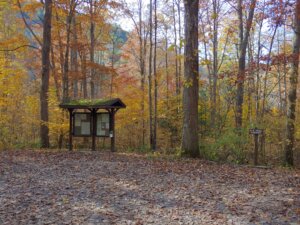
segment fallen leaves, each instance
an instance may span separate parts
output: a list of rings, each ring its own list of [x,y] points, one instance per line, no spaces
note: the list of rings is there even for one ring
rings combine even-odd
[[[143,156],[92,152],[7,151],[0,153],[0,224],[147,224],[243,224],[256,223],[275,224],[300,223],[300,180],[299,171],[295,170],[273,169],[264,169],[217,164],[196,160],[183,160],[149,159]]]

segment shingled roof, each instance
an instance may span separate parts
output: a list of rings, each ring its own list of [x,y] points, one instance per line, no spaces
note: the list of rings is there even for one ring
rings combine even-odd
[[[126,105],[118,98],[113,98],[111,99],[95,99],[89,100],[91,99],[72,100],[68,102],[62,103],[58,106],[65,109],[100,109],[119,108],[126,108]]]

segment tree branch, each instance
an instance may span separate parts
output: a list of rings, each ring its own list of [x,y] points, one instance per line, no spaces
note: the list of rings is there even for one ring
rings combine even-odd
[[[35,46],[31,45],[21,45],[23,46],[19,46],[13,49],[0,49],[0,52],[6,52],[15,51],[21,48],[27,47],[39,50],[39,48]]]
[[[17,0],[17,4],[19,8],[22,18],[22,21],[23,19],[25,25],[28,29],[30,32],[34,37],[41,47],[42,47],[42,43],[41,42],[30,26],[27,22],[24,16],[24,12],[23,11],[19,0]]]

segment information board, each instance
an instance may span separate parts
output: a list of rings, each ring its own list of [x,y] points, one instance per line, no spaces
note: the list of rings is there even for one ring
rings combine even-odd
[[[108,137],[109,137],[109,123],[110,125],[109,120],[110,120],[109,115],[108,113],[97,113],[97,136]]]
[[[76,136],[90,136],[91,134],[91,117],[90,113],[74,113],[74,120],[73,135]]]

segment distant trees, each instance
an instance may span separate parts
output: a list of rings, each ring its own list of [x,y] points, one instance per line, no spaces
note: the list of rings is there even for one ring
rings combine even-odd
[[[129,107],[118,115],[120,135],[118,139],[123,148],[182,153],[192,157],[199,157],[199,144],[201,148],[201,156],[213,160],[227,160],[241,163],[249,161],[253,144],[245,129],[257,127],[265,129],[265,134],[260,138],[261,158],[268,156],[275,161],[281,159],[292,165],[297,158],[297,139],[300,138],[297,128],[300,124],[296,118],[299,112],[296,106],[297,98],[298,30],[296,12],[299,2],[286,0],[275,1],[269,0],[201,0],[197,1],[167,0],[163,1],[151,0],[126,1],[100,0],[41,1],[29,0],[17,0],[15,8],[11,2],[2,3],[0,10],[0,128],[1,136],[8,137],[8,130],[13,130],[14,135],[24,140],[31,135],[33,140],[40,139],[43,147],[48,147],[51,143],[55,146],[63,146],[67,126],[64,112],[57,113],[59,102],[75,98],[109,98],[113,96],[122,97]],[[14,101],[29,106],[23,117],[11,115],[15,108],[11,102],[18,96],[24,96],[24,101]],[[122,20],[124,15],[128,18],[121,22],[133,25],[133,29],[126,32],[114,22]],[[29,82],[31,88],[23,88],[29,83],[20,83],[23,79]],[[20,122],[23,118],[27,121],[32,113],[33,119],[29,122]],[[48,18],[50,11],[49,5],[52,5],[52,20]],[[22,124],[19,132],[14,121]],[[18,135],[23,130],[31,130],[26,134]],[[8,138],[0,138],[0,147],[2,142]],[[294,44],[291,38],[293,34],[295,37]],[[13,138],[8,142],[14,143]],[[124,26],[128,29],[132,26]]]

